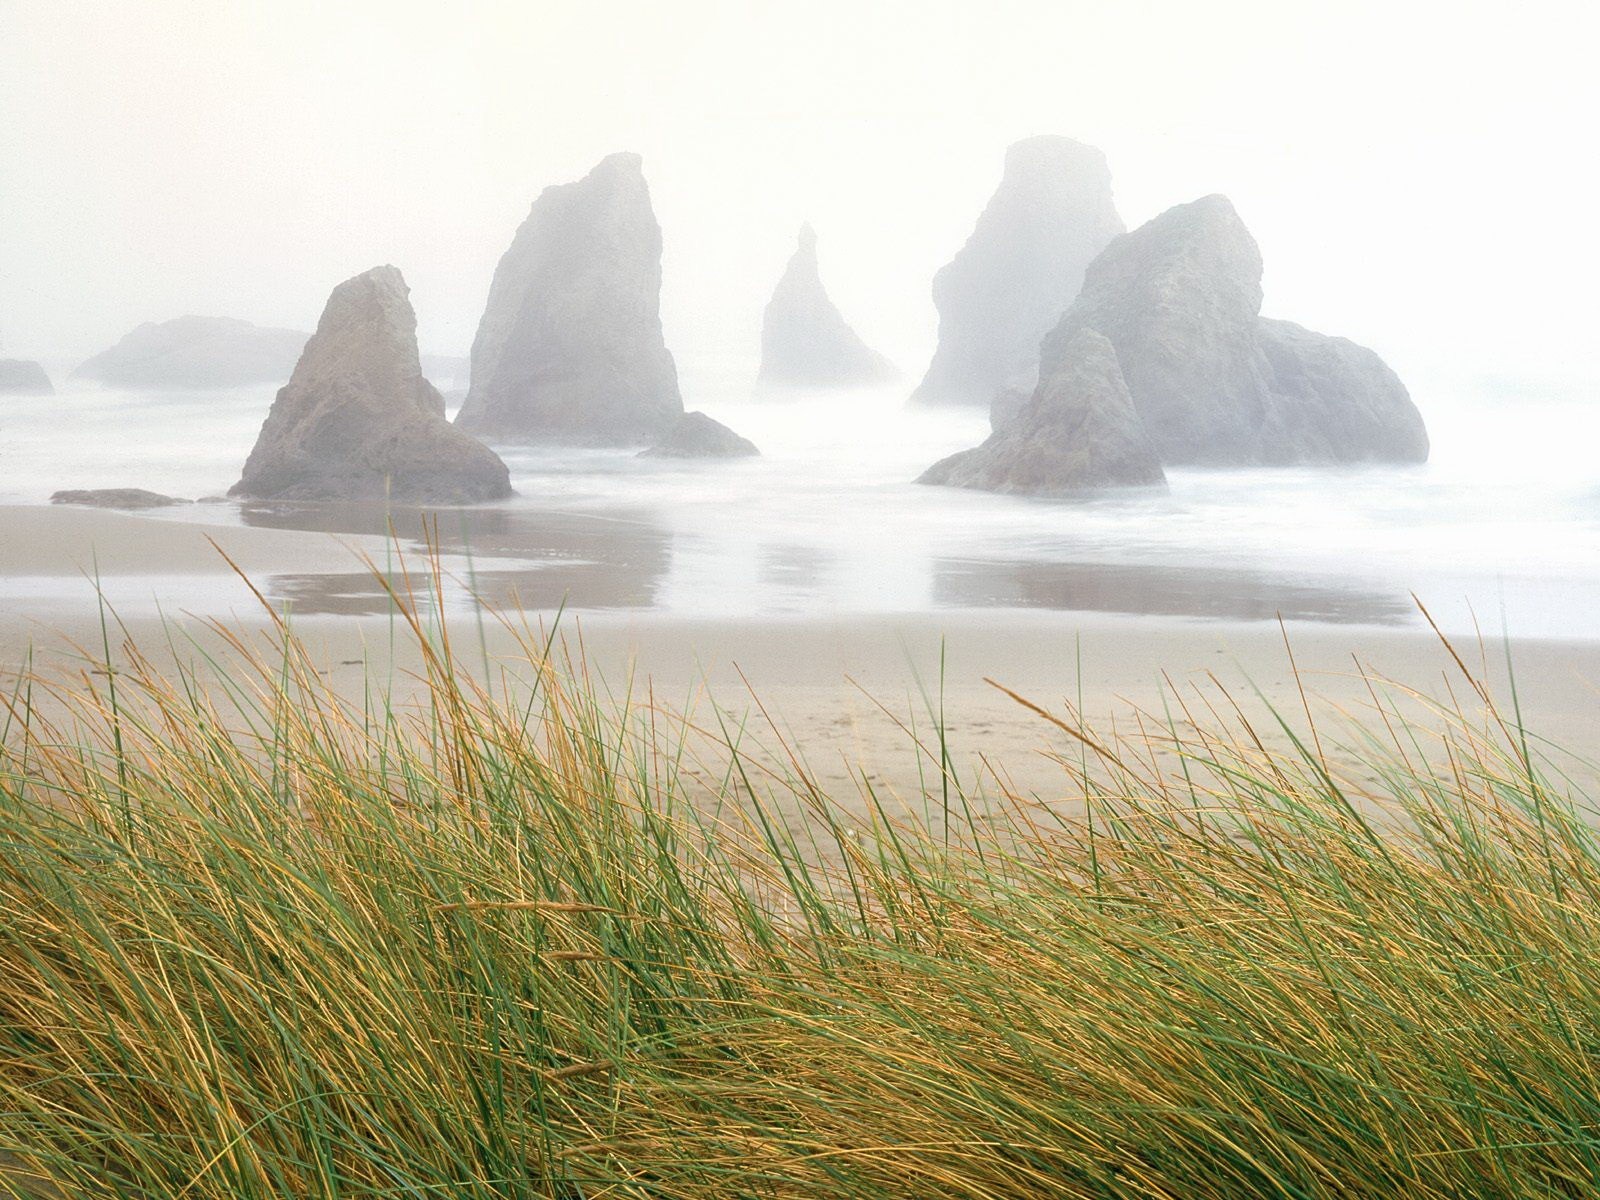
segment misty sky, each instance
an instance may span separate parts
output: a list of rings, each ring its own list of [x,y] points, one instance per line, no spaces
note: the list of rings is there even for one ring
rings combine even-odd
[[[641,151],[666,240],[664,308],[669,344],[682,355],[755,351],[761,310],[803,219],[818,227],[825,282],[861,333],[917,374],[934,337],[930,276],[962,242],[998,177],[1005,144],[1035,133],[1061,133],[1102,147],[1129,227],[1208,191],[1228,193],[1264,248],[1268,312],[1373,344],[1399,368],[1590,382],[1600,377],[1600,222],[1594,127],[1600,82],[1591,60],[1600,23],[1593,4],[1062,2],[659,0],[650,3],[358,0],[0,0],[0,332],[6,353],[72,363],[144,320],[197,312],[310,328],[332,284],[381,261],[400,265],[412,286],[425,350],[466,353],[498,258],[540,188],[577,177],[611,150]]]

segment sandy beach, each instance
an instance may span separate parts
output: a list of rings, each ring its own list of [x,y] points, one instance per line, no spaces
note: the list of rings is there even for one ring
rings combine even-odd
[[[1064,735],[994,685],[999,684],[1054,712],[1077,707],[1099,728],[1124,727],[1139,712],[1158,714],[1225,703],[1221,689],[1270,734],[1270,707],[1303,722],[1303,687],[1319,723],[1336,730],[1341,714],[1371,713],[1370,677],[1391,681],[1390,692],[1473,706],[1472,688],[1440,639],[1421,623],[1401,628],[1303,622],[1237,621],[1045,611],[963,609],[937,612],[694,619],[641,611],[489,612],[452,617],[448,624],[461,664],[507,687],[531,677],[531,648],[550,638],[611,697],[686,715],[705,728],[745,729],[746,742],[782,759],[793,749],[821,783],[852,794],[863,772],[903,794],[916,793],[932,764],[912,740],[931,731],[939,712],[962,780],[992,788],[997,771],[1018,791],[1048,794],[1061,777],[1047,753],[1065,748]],[[358,554],[383,561],[382,538],[218,525],[70,509],[0,507],[0,587],[10,588],[0,614],[0,668],[12,673],[30,653],[36,671],[82,669],[84,656],[99,658],[100,628],[92,586],[80,573],[97,564],[102,584],[169,579],[217,600],[212,609],[121,614],[121,634],[157,658],[228,654],[209,622],[217,618],[269,645],[272,622],[218,553],[218,546],[253,580],[287,570],[310,578],[364,573]],[[1600,642],[1520,639],[1510,646],[1518,699],[1527,725],[1556,744],[1581,749],[1600,731]],[[393,617],[316,615],[290,618],[319,668],[342,693],[355,698],[375,678],[403,698],[416,688],[421,661],[409,632]],[[1506,648],[1495,640],[1452,639],[1466,666],[1509,706]],[[18,582],[51,578],[64,588],[32,600]],[[419,557],[408,564],[422,578],[427,566]]]
[[[160,520],[123,512],[64,506],[0,505],[0,574],[6,576],[75,577],[146,575],[195,576],[232,574],[227,558],[247,573],[350,570],[363,552],[382,555],[383,539],[358,535],[325,535],[237,526],[221,522]]]

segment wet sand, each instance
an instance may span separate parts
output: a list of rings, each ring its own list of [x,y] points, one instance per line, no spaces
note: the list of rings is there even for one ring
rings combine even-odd
[[[1059,786],[1060,772],[1046,754],[1066,748],[1064,736],[987,682],[992,679],[1046,707],[1077,706],[1100,728],[1126,727],[1136,709],[1156,714],[1224,686],[1255,718],[1270,726],[1269,703],[1300,722],[1302,684],[1321,722],[1369,710],[1371,700],[1356,665],[1442,702],[1471,693],[1456,664],[1417,616],[1398,626],[1299,620],[1286,625],[1297,677],[1277,621],[1023,609],[961,608],[922,613],[720,619],[688,618],[624,609],[566,613],[556,633],[610,695],[652,701],[710,727],[725,722],[780,757],[795,748],[822,784],[851,794],[864,772],[900,794],[914,793],[932,765],[906,730],[928,734],[941,707],[957,770],[974,783],[1000,770],[1018,791],[1045,794]],[[207,539],[213,537],[252,575],[279,573],[328,591],[363,574],[354,553],[382,554],[383,540],[368,532],[337,537],[299,530],[205,525],[73,510],[0,508],[0,587],[31,574],[58,574],[97,555],[102,576],[227,576],[229,569]],[[1600,739],[1600,642],[1520,640],[1511,647],[1519,699],[1528,725],[1558,744],[1585,752]],[[296,614],[294,624],[334,687],[355,698],[375,678],[406,696],[421,658],[394,620],[355,605],[346,616]],[[0,671],[12,672],[30,652],[41,671],[74,666],[77,646],[97,646],[100,632],[91,589],[83,582],[80,601],[34,600],[16,591],[0,602]],[[530,677],[528,645],[500,619],[468,611],[449,620],[462,663],[503,683]],[[128,636],[148,650],[173,643],[185,659],[218,650],[219,639],[196,617],[138,612],[122,617]],[[1497,643],[1457,645],[1470,667],[1509,701],[1504,651]],[[242,603],[229,619],[265,638],[270,620],[257,608]],[[506,618],[539,638],[551,632],[549,614]]]
[[[115,511],[65,506],[0,506],[0,577],[36,576],[49,577],[107,575],[231,575],[224,553],[250,574],[286,571],[337,571],[350,569],[362,551],[383,556],[383,539],[359,534],[324,534],[246,527],[221,521],[176,521]]]

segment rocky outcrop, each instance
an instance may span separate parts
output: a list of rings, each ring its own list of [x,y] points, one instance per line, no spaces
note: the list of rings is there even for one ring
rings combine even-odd
[[[220,317],[186,316],[167,321],[140,325],[112,347],[81,364],[71,377],[131,388],[206,388],[240,386],[255,383],[281,383],[289,377],[309,335],[301,331],[260,327],[246,321]]]
[[[190,504],[192,501],[137,488],[105,488],[101,489],[73,489],[57,491],[50,498],[51,504],[58,504],[117,509],[143,509]]]
[[[1111,243],[1087,270],[1080,295],[1042,345],[1040,371],[1042,387],[1080,330],[1097,330],[1112,343],[1136,407],[1163,462],[1168,465],[1232,465],[1422,460],[1428,445],[1420,417],[1403,386],[1376,355],[1357,346],[1260,317],[1262,262],[1258,246],[1226,197],[1214,195],[1171,209]]]
[[[579,182],[547,188],[536,201],[498,265],[472,351],[470,390],[456,421],[460,428],[491,440],[560,442],[595,445],[649,445],[665,435],[683,413],[674,360],[664,343],[659,310],[662,241],[638,155],[620,153],[606,158]]]
[[[307,344],[287,385],[278,392],[240,479],[229,495],[292,500],[383,499],[413,503],[472,503],[510,495],[507,466],[490,449],[448,424],[441,395],[422,376],[415,333],[416,319],[402,274],[392,266],[381,266],[346,281],[333,290],[316,331]]]
[[[1042,381],[1031,397],[978,448],[952,455],[929,468],[917,482],[1031,495],[1058,496],[1116,487],[1165,485],[1165,474],[1127,387],[1110,341],[1096,332],[1082,329],[1064,347],[1048,381]]]
[[[1370,462],[1419,462],[1427,460],[1430,446],[1425,424],[1399,377],[1375,352],[1348,340],[1316,333],[1291,322],[1262,318],[1257,327],[1271,373],[1271,385],[1275,399],[1275,430],[1266,447],[1267,455],[1280,454],[1282,461],[1345,463]]]
[[[1104,334],[1115,347],[1128,387],[1165,464],[1259,462],[1270,413],[1269,369],[1257,337],[1263,263],[1256,243],[1225,197],[1211,196],[1173,208],[1113,242],[1089,267],[1080,294],[1041,347],[1041,382],[1045,379],[1078,330],[1089,328]]]
[[[1007,151],[1003,178],[963,249],[934,277],[933,298],[939,313],[938,346],[925,376],[911,398],[918,403],[988,405],[997,392],[1011,385],[1031,389],[1036,380],[1040,342],[1077,295],[1086,267],[1124,227],[1112,201],[1109,169],[1100,151],[1062,137],[1036,137],[1013,144]]]
[[[644,457],[709,458],[745,457],[758,455],[760,450],[752,443],[700,411],[684,413],[657,444],[640,453]]]
[[[1211,196],[1174,208],[1111,243],[1086,271],[1081,292],[1041,347],[1038,384],[1025,403],[1013,389],[1000,392],[990,413],[994,434],[983,446],[934,465],[923,480],[1013,492],[1075,489],[1146,481],[1155,464],[1221,466],[1424,461],[1430,448],[1423,421],[1400,380],[1375,353],[1355,344],[1260,316],[1262,263],[1258,246],[1225,196]]]
[[[54,395],[54,388],[48,376],[39,363],[30,360],[0,359],[0,394],[31,395]]]
[[[771,386],[844,387],[885,382],[899,376],[892,364],[860,339],[828,296],[819,276],[815,232],[808,223],[800,231],[797,247],[764,312],[759,382]]]

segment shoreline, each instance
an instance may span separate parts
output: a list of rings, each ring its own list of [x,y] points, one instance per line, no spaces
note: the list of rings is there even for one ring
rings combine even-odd
[[[1304,690],[1319,721],[1374,711],[1362,669],[1388,680],[1408,704],[1476,700],[1448,651],[1420,617],[1406,626],[1218,619],[1030,609],[952,608],[920,612],[698,616],[634,609],[568,611],[558,618],[559,642],[613,698],[632,692],[675,712],[746,721],[801,748],[822,779],[839,787],[859,784],[853,763],[877,771],[900,791],[917,787],[921,767],[907,728],[927,731],[942,706],[959,770],[976,776],[1000,762],[1022,790],[1048,790],[1059,773],[1046,756],[1063,735],[993,685],[1001,685],[1052,711],[1078,706],[1090,723],[1125,721],[1227,689],[1230,697],[1272,729],[1271,708],[1301,721]],[[208,539],[214,539],[252,579],[291,569],[306,577],[359,572],[362,550],[380,562],[391,545],[379,538],[144,518],[91,509],[0,507],[0,596],[0,684],[12,679],[25,661],[44,674],[84,668],[72,645],[100,646],[100,619],[92,583],[60,569],[98,559],[101,582],[157,590],[166,603],[123,611],[108,587],[124,635],[148,654],[194,658],[231,653],[213,620],[260,643],[273,622]],[[1600,738],[1600,640],[1511,638],[1517,700],[1529,727],[1556,744],[1582,752]],[[319,671],[348,699],[359,699],[374,682],[391,685],[400,700],[414,695],[422,660],[403,622],[357,610],[355,615],[292,615],[291,622]],[[537,640],[552,628],[554,613],[477,614],[468,604],[465,615],[446,615],[460,667],[503,680],[527,679],[534,670],[517,629]],[[1458,654],[1508,708],[1512,690],[1502,640],[1451,637]],[[229,603],[185,610],[190,586],[201,599],[229,587]],[[18,580],[53,578],[55,590],[19,595]]]

